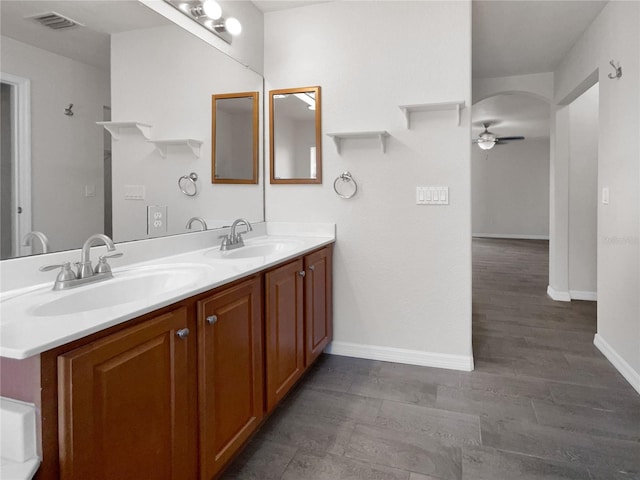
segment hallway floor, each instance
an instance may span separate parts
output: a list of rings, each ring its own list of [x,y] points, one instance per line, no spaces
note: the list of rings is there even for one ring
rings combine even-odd
[[[522,480],[555,479],[598,480],[640,480],[640,397],[592,345],[596,326],[596,305],[592,302],[556,303],[546,296],[548,253],[547,241],[473,239],[473,334],[475,371],[469,373],[328,355],[323,355],[300,384],[279,407],[227,472],[223,479],[352,480]]]

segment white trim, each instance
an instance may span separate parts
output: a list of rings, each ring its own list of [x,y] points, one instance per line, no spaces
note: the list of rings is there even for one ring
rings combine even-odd
[[[569,292],[571,300],[597,301],[597,292],[589,291],[580,291],[570,290]]]
[[[478,233],[473,233],[472,236],[474,238],[489,238],[512,239],[517,239],[540,240],[549,240],[549,235],[527,234],[500,234]]]
[[[325,352],[331,354],[376,360],[415,365],[449,369],[467,371],[472,371],[474,367],[472,356],[456,355],[428,352],[380,346],[359,344],[344,342],[338,342],[334,341],[327,348]]]
[[[549,285],[548,286],[547,291],[547,295],[556,301],[570,302],[571,300],[571,296],[569,292],[565,291],[558,291]]]
[[[640,395],[640,373],[635,371],[603,338],[602,336],[596,333],[594,337],[594,344],[600,351],[618,371],[630,384]]]
[[[13,226],[12,253],[18,256],[29,255],[32,247],[25,247],[21,245],[23,237],[32,230],[31,163],[31,90],[29,79],[2,72],[0,72],[0,81],[15,87],[15,104],[12,110],[12,116],[15,120],[16,127],[13,134],[14,151],[12,161],[15,168],[13,175],[13,207],[21,206],[23,212],[19,215],[15,214],[15,222]]]

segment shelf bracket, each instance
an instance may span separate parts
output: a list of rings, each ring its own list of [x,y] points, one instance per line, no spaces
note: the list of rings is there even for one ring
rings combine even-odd
[[[368,132],[359,132],[337,133],[327,133],[327,136],[331,137],[335,144],[338,155],[341,153],[342,141],[345,139],[352,139],[375,138],[379,140],[382,153],[386,153],[386,148],[387,138],[391,135],[386,131],[372,131]]]
[[[119,122],[103,121],[101,122],[96,122],[96,124],[103,126],[111,135],[113,139],[117,141],[122,138],[124,131],[137,130],[145,139],[149,140],[149,130],[153,127],[149,124],[138,122]]]
[[[153,143],[160,154],[162,158],[166,158],[167,156],[168,147],[172,145],[175,146],[184,146],[188,147],[195,157],[198,158],[200,157],[200,148],[203,142],[199,140],[191,139],[175,139],[171,140],[148,140],[148,142]]]

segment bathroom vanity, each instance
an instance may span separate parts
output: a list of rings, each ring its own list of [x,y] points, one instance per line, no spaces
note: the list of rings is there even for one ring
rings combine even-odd
[[[323,350],[332,338],[332,254],[334,237],[297,239],[287,244],[266,236],[248,240],[246,246],[227,254],[213,247],[156,262],[156,267],[193,264],[208,265],[217,277],[202,275],[197,284],[183,288],[172,303],[147,301],[144,310],[132,302],[129,308],[144,313],[64,343],[40,353],[42,433],[42,463],[36,479],[105,479],[121,478],[212,479],[217,477]],[[47,318],[51,322],[65,322],[65,313]],[[52,308],[59,314],[60,304],[43,303],[40,308]],[[116,267],[113,281],[119,277]]]

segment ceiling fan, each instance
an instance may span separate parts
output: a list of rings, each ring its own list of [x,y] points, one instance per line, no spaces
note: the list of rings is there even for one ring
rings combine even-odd
[[[487,130],[491,124],[487,122],[482,124],[484,127],[484,131],[480,134],[478,138],[472,140],[472,143],[476,143],[481,149],[485,150],[489,150],[493,148],[496,144],[504,144],[510,141],[519,140],[524,140],[525,136],[519,136],[499,137],[495,134]]]

